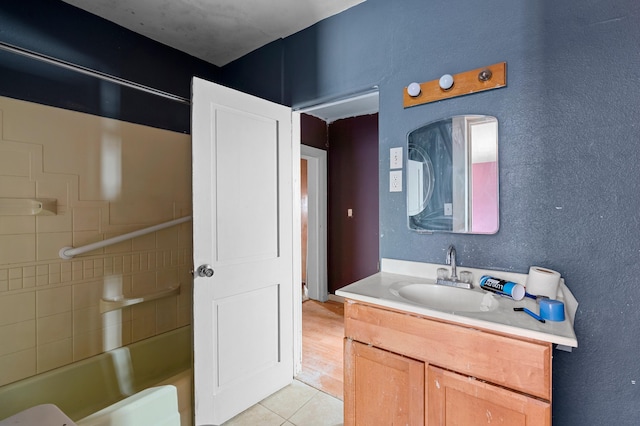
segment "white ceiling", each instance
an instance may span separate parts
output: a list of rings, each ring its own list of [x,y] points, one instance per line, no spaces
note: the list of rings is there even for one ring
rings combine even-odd
[[[62,0],[152,39],[218,66],[222,66],[250,52],[275,40],[286,37],[312,25],[319,21],[343,11],[366,0]]]

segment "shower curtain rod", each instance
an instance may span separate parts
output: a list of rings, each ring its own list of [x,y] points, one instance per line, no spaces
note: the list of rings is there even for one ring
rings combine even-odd
[[[191,101],[189,99],[160,90],[131,81],[82,66],[26,49],[12,45],[6,42],[0,41],[0,49],[24,56],[33,59],[80,73],[86,75],[98,78],[106,81],[124,86],[148,93],[181,103],[190,105]]]
[[[70,259],[77,255],[102,248],[111,245],[130,239],[131,239],[173,226],[186,222],[192,219],[191,215],[146,228],[100,241],[76,248],[72,247],[62,247],[59,252],[59,257],[63,259]]]

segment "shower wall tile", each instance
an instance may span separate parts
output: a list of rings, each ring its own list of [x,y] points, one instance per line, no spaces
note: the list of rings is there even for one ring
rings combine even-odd
[[[83,231],[73,231],[73,247],[78,247],[98,242],[103,240],[103,235],[96,230],[88,230]],[[94,254],[99,254],[103,252],[102,248],[89,253]]]
[[[73,309],[76,310],[99,305],[99,301],[103,294],[102,282],[98,281],[91,281],[73,285]]]
[[[4,176],[30,177],[30,160],[28,151],[22,151],[22,152],[5,149],[6,150],[0,150],[0,173]]]
[[[47,275],[38,275],[36,278],[36,282],[37,286],[42,287],[40,286],[45,286],[49,284],[49,276]]]
[[[152,233],[143,236],[137,237],[132,240],[132,247],[133,251],[143,251],[154,250],[156,247],[156,233]]]
[[[48,198],[54,198],[58,200],[58,214],[54,216],[40,216],[36,217],[37,229],[39,233],[72,232],[72,224],[71,215],[63,213],[65,206],[60,204],[60,198],[56,197],[45,197]]]
[[[70,206],[70,193],[74,188],[77,192],[77,177],[72,173],[65,175],[52,174],[37,180],[37,196],[44,198],[53,198],[58,200],[58,206]],[[65,228],[58,230],[70,231],[72,230],[72,215],[64,215],[52,216],[45,219],[52,219],[44,222],[51,222],[46,226],[57,227],[62,226]],[[38,168],[42,171],[42,165]],[[54,229],[52,232],[59,231]]]
[[[139,296],[151,293],[157,292],[156,285],[156,276],[154,272],[148,272],[140,273],[132,275],[132,286],[130,296]]]
[[[17,352],[0,357],[0,386],[31,376],[36,374],[36,347]]]
[[[91,208],[75,207],[73,210],[73,232],[88,231],[100,231],[100,209],[95,207]]]
[[[57,284],[61,282],[61,265],[58,263],[54,263],[50,265],[49,266],[49,284]]]
[[[83,279],[84,278],[83,269],[83,262],[81,261],[73,261],[71,265],[72,280],[75,281],[79,281]]]
[[[27,288],[31,288],[35,287],[36,283],[36,277],[27,277],[23,278],[23,283],[22,287],[26,289]]]
[[[156,305],[154,301],[149,303],[145,303],[138,305],[132,306],[132,321],[131,336],[133,342],[141,340],[152,336],[156,334]]]
[[[57,214],[50,216],[6,216],[0,222],[0,385],[12,382],[140,340],[191,323],[191,223],[186,223],[64,260],[59,257],[61,247],[84,245],[191,214],[190,136],[111,120],[0,97],[0,126],[9,119],[11,132],[0,132],[0,198],[52,198],[57,200]],[[181,294],[100,314],[99,302],[102,297],[141,295],[176,285],[181,284]],[[111,123],[126,135],[106,145],[102,137],[105,124]],[[102,168],[104,155],[116,155],[115,172],[105,177]],[[145,160],[149,151],[161,154],[151,162]],[[33,126],[34,121],[47,124]]]
[[[180,283],[179,276],[179,270],[177,267],[156,272],[154,281],[157,283],[157,289],[163,289],[173,287]]]
[[[120,256],[118,256],[113,258],[113,270],[114,274],[122,274],[123,272],[123,258]]]
[[[177,296],[172,296],[172,297],[161,299],[156,302],[157,306],[156,317],[156,325],[157,333],[160,333],[172,330],[178,327],[177,314],[178,314],[177,307]]]
[[[46,317],[57,314],[72,311],[72,294],[71,287],[66,286],[50,289],[37,291],[37,314],[38,318]]]
[[[141,268],[140,267],[140,255],[138,254],[133,254],[131,257],[131,272],[135,274],[135,273],[140,272]]]
[[[36,238],[35,234],[20,234],[18,235],[0,235],[0,262],[3,264],[14,264],[32,262],[36,260]]]
[[[52,233],[39,233],[37,240],[38,245],[37,248],[37,258],[39,261],[54,260],[60,259],[59,252],[62,247],[67,247],[72,246],[72,232],[54,232]]]
[[[127,240],[104,248],[105,254],[128,253],[132,251],[132,244],[131,240]],[[105,239],[112,238],[122,234],[122,233],[113,234],[105,234]]]
[[[0,356],[22,351],[36,346],[36,325],[35,320],[29,320],[3,326],[0,327],[0,342],[3,342],[0,346]]]
[[[35,233],[36,227],[36,219],[32,217],[24,216],[3,216],[0,222],[0,235],[15,234],[31,234]]]
[[[73,334],[78,335],[102,329],[104,325],[98,306],[92,306],[90,307],[73,310]]]
[[[22,279],[23,275],[23,268],[15,267],[7,269],[9,280]]]
[[[9,286],[8,290],[17,290],[22,289],[23,280],[21,278],[19,279],[13,279],[9,280]]]
[[[98,354],[103,352],[103,334],[102,329],[98,330],[94,330],[86,333],[75,335],[73,337],[73,362],[78,361]]]
[[[178,246],[178,227],[171,227],[157,232],[156,241],[156,248],[161,249],[170,249]]]
[[[24,292],[26,293],[7,294],[0,297],[0,326],[17,323],[23,321],[31,320],[36,318],[36,313],[35,292]]]
[[[47,264],[43,264],[41,265],[37,265],[36,270],[36,275],[39,276],[45,276],[49,274],[49,265]]]
[[[179,268],[179,277],[181,285],[178,299],[177,326],[179,327],[191,324],[192,317],[193,295],[192,287],[193,281],[190,272],[191,267],[187,265]]]
[[[67,339],[55,341],[37,346],[37,373],[40,373],[69,364],[73,362],[73,343],[71,338],[67,338]]]
[[[22,270],[22,276],[26,278],[27,277],[35,277],[36,273],[36,267],[34,266],[30,266],[26,267],[23,267]]]
[[[28,198],[35,197],[36,191],[35,182],[26,180],[24,178],[9,176],[0,176],[0,193],[3,197],[10,198]]]
[[[37,319],[37,334],[38,344],[42,344],[51,343],[60,340],[64,340],[72,337],[72,319],[74,314],[71,311],[57,314]]]
[[[132,265],[131,256],[123,256],[122,261],[123,259],[123,271],[121,271],[125,274],[128,274],[132,272]]]
[[[22,288],[23,276],[23,272],[22,268],[11,268],[9,271],[9,290],[15,290],[20,289]]]

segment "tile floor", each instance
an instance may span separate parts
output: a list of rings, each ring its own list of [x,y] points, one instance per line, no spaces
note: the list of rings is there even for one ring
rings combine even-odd
[[[297,380],[291,384],[223,424],[227,426],[343,426],[343,401],[327,394]]]

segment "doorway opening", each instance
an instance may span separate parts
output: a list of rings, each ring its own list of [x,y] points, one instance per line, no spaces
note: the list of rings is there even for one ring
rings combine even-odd
[[[302,219],[303,226],[302,245],[302,275],[308,289],[309,298],[323,302],[329,299],[341,301],[328,286],[329,276],[328,267],[331,262],[328,256],[328,248],[329,216],[333,213],[328,196],[329,189],[328,184],[329,175],[328,152],[332,143],[329,128],[337,121],[369,115],[377,114],[379,109],[379,96],[377,88],[362,93],[298,110],[302,115],[301,144],[300,148],[301,160],[306,160],[307,172],[305,177],[301,176],[301,182],[306,180],[307,186],[306,201],[303,194],[302,206],[307,205],[307,209],[301,213],[308,216]],[[306,126],[305,114],[323,122],[325,129],[319,129],[317,125]],[[358,182],[344,182],[340,186],[358,185]],[[348,217],[353,217],[353,209],[348,209],[347,213]],[[376,120],[376,137],[375,146],[377,154],[377,117]],[[353,131],[360,131],[356,126]],[[354,163],[351,167],[357,167]]]
[[[363,240],[356,234],[362,230],[361,221],[375,210],[375,219],[366,221],[367,233],[373,235],[372,242],[367,243],[369,251],[366,256],[371,257],[366,276],[376,273],[379,258],[378,221],[378,138],[377,134],[378,92],[374,90],[366,93],[300,110],[303,114],[301,130],[301,173],[306,169],[306,175],[301,177],[302,187],[306,181],[306,194],[303,188],[301,195],[303,233],[302,238],[302,277],[307,287],[309,300],[304,302],[298,330],[302,330],[302,355],[301,370],[295,378],[342,400],[343,394],[342,371],[343,307],[341,298],[333,294],[336,289],[348,284],[350,279],[363,271],[357,248],[350,240]],[[353,123],[362,123],[362,116],[369,116],[365,120],[368,126],[374,125],[375,131],[368,135],[370,166],[376,172],[365,176],[372,188],[369,192],[375,193],[366,209],[350,205],[346,207],[335,200],[341,198],[340,189],[361,186],[361,181],[346,178],[338,187],[329,187],[336,184],[336,173],[330,169],[332,164],[343,170],[360,167],[360,160],[355,158],[351,164],[343,163],[335,158],[332,163],[331,147],[342,156],[345,149],[338,146],[350,138],[349,131],[360,132],[361,124],[351,125],[349,120],[354,119]],[[307,134],[304,113],[316,122],[315,128],[325,132],[321,137]],[[347,198],[354,202],[361,202],[362,194],[351,194]],[[335,257],[343,257],[342,249],[349,251],[344,262],[336,261]],[[336,240],[336,234],[345,238],[344,243]],[[332,135],[338,139],[332,141]]]

